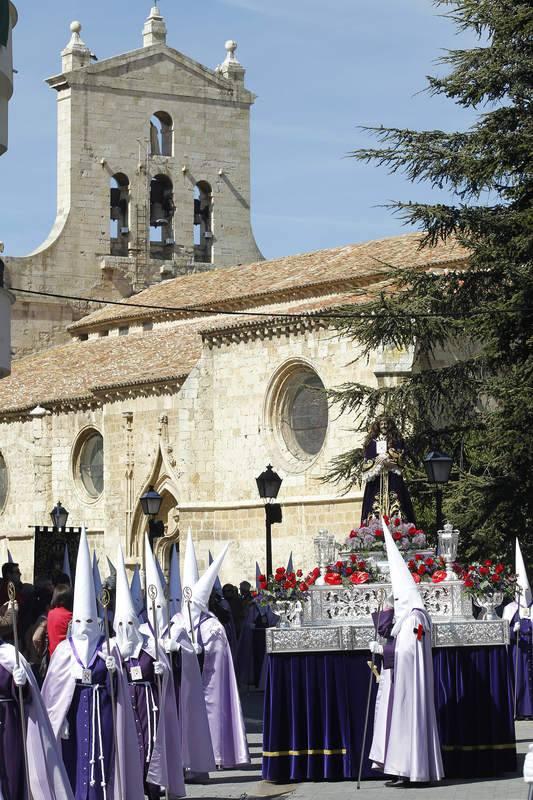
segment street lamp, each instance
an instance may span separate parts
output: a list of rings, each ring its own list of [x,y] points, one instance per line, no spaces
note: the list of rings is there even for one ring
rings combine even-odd
[[[62,505],[59,500],[56,505],[52,510],[50,514],[54,528],[60,529],[65,528],[68,520],[69,512]]]
[[[276,499],[283,480],[277,473],[273,471],[272,465],[269,464],[266,469],[256,480],[259,495],[265,502],[266,545],[266,567],[267,577],[272,575],[272,542],[271,527],[273,523],[281,522],[281,507],[271,501]]]
[[[442,508],[442,486],[449,482],[453,459],[448,455],[435,450],[430,452],[423,461],[428,481],[435,485],[436,493],[436,509],[437,531],[441,529],[443,525]]]
[[[145,516],[151,518],[155,517],[159,513],[163,497],[155,490],[153,485],[150,485],[148,491],[143,494],[140,499],[141,508]],[[146,561],[145,544],[143,541],[142,546],[142,582],[146,594]],[[153,520],[149,518],[149,539],[151,539],[150,534],[150,524]]]

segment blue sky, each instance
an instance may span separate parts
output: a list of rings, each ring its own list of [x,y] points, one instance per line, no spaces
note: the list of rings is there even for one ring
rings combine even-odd
[[[212,68],[223,60],[225,39],[238,40],[237,55],[247,70],[247,86],[259,96],[252,112],[252,210],[254,230],[260,248],[267,258],[393,235],[406,229],[381,205],[392,199],[427,199],[437,197],[424,185],[411,186],[400,176],[389,176],[385,170],[344,157],[351,150],[371,142],[357,126],[382,124],[421,129],[464,129],[474,117],[443,98],[432,98],[423,91],[426,75],[441,70],[434,62],[444,49],[473,44],[466,35],[457,36],[450,22],[439,16],[429,0],[182,0],[161,0],[160,7],[168,25],[168,44]],[[69,38],[69,21],[79,19],[83,24],[82,38],[100,59],[140,47],[142,25],[151,5],[150,0],[64,0],[15,0],[20,18],[15,33],[16,92],[10,105],[10,147],[0,161],[0,239],[5,241],[7,255],[25,255],[45,239],[55,215],[56,130],[55,93],[42,82],[60,71],[60,52]]]

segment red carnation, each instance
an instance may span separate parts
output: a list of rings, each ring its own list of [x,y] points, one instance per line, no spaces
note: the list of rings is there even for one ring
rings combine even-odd
[[[432,578],[432,582],[437,583],[438,583],[445,580],[447,575],[445,570],[438,570],[433,573]]]
[[[494,583],[498,583],[500,580],[500,575],[498,574],[493,574],[491,577],[492,582]]]
[[[262,590],[266,590],[267,588],[267,583],[265,580],[259,582],[259,588]]]
[[[490,567],[492,564],[493,563],[492,560],[488,559],[484,561],[484,565],[488,567]]]
[[[351,554],[350,559],[352,563],[355,563],[357,560],[357,555],[355,554]]]
[[[387,515],[383,515],[383,518],[386,524],[388,525],[390,521],[390,519]]]
[[[430,557],[426,559],[425,564],[428,566],[433,566],[434,564],[434,559]]]
[[[375,533],[376,538],[380,538],[383,537],[384,534],[382,529],[377,529],[376,528]]]
[[[266,581],[266,576],[262,574],[261,573],[258,577],[258,579],[261,583],[262,582]]]
[[[402,539],[401,533],[397,532],[395,532],[394,531],[393,536],[394,541],[398,541]]]
[[[351,567],[347,567],[345,571],[346,571],[346,575],[350,576],[353,572],[353,569]]]
[[[484,576],[488,575],[489,571],[488,567],[484,566],[481,566],[479,569],[479,573]]]
[[[296,573],[297,578],[298,577],[302,577],[303,573],[304,572],[300,569],[298,569]]]
[[[416,555],[415,553],[415,558],[418,562],[419,561],[423,560],[423,556],[421,554],[417,553]]]
[[[415,583],[420,583],[421,581],[421,580],[420,576],[416,573],[412,573],[413,581],[414,579]]]
[[[277,582],[281,582],[284,578],[283,574],[279,573],[275,575],[275,579]]]
[[[359,570],[364,571],[366,568],[366,562],[362,560],[362,561],[359,562],[358,566]]]
[[[408,566],[410,570],[412,570],[416,568],[416,562],[412,559],[408,561]]]
[[[401,520],[398,516],[396,519],[395,517],[394,524],[395,526],[399,526],[401,524]]]
[[[335,565],[339,569],[343,567],[343,562],[342,560],[338,560]]]
[[[338,585],[342,584],[342,580],[340,575],[337,573],[327,573],[324,577],[325,582],[329,585]]]
[[[499,574],[503,573],[505,571],[505,567],[502,563],[496,565],[495,570],[496,573]]]
[[[315,567],[312,572],[312,573],[316,579],[320,574],[320,569],[319,567]]]
[[[349,536],[349,538],[356,538],[357,534],[358,533],[354,530],[351,530]]]
[[[414,536],[415,535],[417,531],[415,526],[413,525],[409,527],[407,533],[412,536]]]
[[[299,584],[299,588],[301,592],[305,592],[308,591],[309,586],[308,585],[306,582],[302,582]]]
[[[368,582],[369,578],[369,573],[362,571],[356,572],[351,575],[350,580],[353,584],[359,585]]]
[[[427,570],[426,566],[424,564],[420,564],[420,565],[418,568],[418,574],[421,576],[425,574]]]
[[[283,574],[285,573],[285,569],[284,567],[280,567],[276,569],[276,574]]]
[[[283,588],[286,589],[292,588],[291,587],[291,585],[289,581],[285,581],[283,584]]]
[[[468,588],[474,587],[473,586],[474,584],[471,578],[466,578],[464,581],[464,586]]]

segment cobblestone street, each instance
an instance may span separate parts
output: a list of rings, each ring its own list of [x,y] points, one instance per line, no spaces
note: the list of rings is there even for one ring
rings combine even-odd
[[[313,783],[282,785],[271,784],[261,780],[261,723],[263,694],[255,693],[243,698],[252,762],[251,766],[245,770],[219,772],[213,777],[208,785],[188,785],[187,790],[188,797],[206,800],[254,800],[262,798],[287,796],[294,800],[346,800],[358,796],[363,800],[389,800],[396,795],[379,780],[363,782],[358,793],[355,782]],[[523,756],[533,738],[533,722],[518,722],[516,727],[517,747],[519,754],[519,772],[492,779],[445,781],[441,785],[430,788],[410,789],[401,790],[401,797],[406,799],[427,800],[527,800],[528,788],[522,777]]]

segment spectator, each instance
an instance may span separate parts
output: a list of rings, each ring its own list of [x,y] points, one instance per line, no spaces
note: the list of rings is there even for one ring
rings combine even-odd
[[[237,588],[230,584],[225,584],[222,589],[223,597],[228,603],[231,611],[236,632],[237,640],[239,636],[243,620],[244,612]]]
[[[19,640],[23,642],[25,632],[32,623],[33,586],[30,584],[23,584],[21,578],[21,573],[18,562],[5,562],[2,566],[2,578],[0,582],[0,618],[6,618],[9,616],[7,604],[9,599],[8,594],[8,586],[11,581],[15,588],[15,597],[17,604],[17,613]],[[13,644],[13,638],[12,629],[0,625],[0,634],[5,641]]]
[[[70,622],[72,618],[73,598],[73,590],[68,584],[58,584],[54,590],[47,619],[48,635],[48,647],[50,658],[60,642],[67,638],[68,631]]]
[[[53,592],[53,584],[49,581],[41,581],[35,585],[34,590],[32,614],[34,620],[25,633],[24,644],[24,651],[26,658],[30,664],[39,685],[41,684],[46,672],[48,660],[47,616]]]

